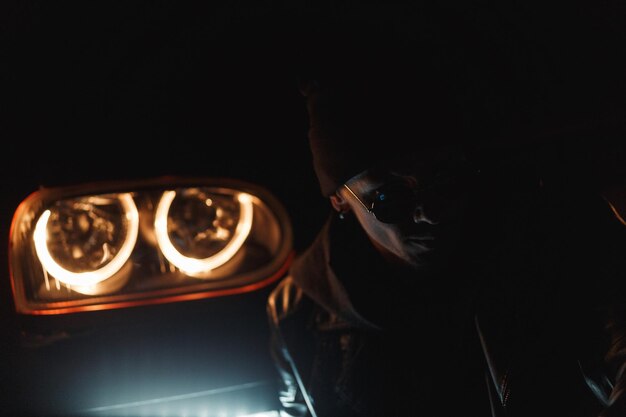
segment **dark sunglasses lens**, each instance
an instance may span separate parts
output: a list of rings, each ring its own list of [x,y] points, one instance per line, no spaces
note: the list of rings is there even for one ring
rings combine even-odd
[[[391,184],[381,188],[378,192],[373,204],[372,210],[377,219],[384,223],[397,223],[407,219],[411,214],[415,206],[415,199],[414,194],[410,188],[404,184]]]

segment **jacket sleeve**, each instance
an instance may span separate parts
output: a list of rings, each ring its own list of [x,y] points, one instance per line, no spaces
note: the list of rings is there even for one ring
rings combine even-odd
[[[299,307],[302,297],[302,291],[295,286],[291,277],[287,277],[273,290],[268,299],[267,308],[270,330],[270,350],[278,376],[278,397],[281,405],[280,416],[301,417],[315,417],[311,402],[306,390],[304,382],[288,348],[287,341],[289,337],[284,331],[284,322],[293,316]]]
[[[615,316],[609,323],[607,327],[610,335],[610,347],[605,359],[610,368],[614,371],[613,386],[608,401],[608,405],[601,415],[601,417],[621,417],[626,416],[626,317],[622,316],[626,313],[624,308],[617,309],[621,314]]]
[[[614,214],[621,224],[621,238],[617,246],[616,265],[611,269],[615,272],[609,285],[611,297],[607,304],[610,305],[607,323],[605,327],[609,337],[609,348],[604,359],[613,375],[612,386],[608,399],[608,405],[599,417],[611,417],[626,416],[626,271],[626,227],[626,222],[613,205],[609,203]],[[622,193],[622,209],[626,203],[626,194]]]

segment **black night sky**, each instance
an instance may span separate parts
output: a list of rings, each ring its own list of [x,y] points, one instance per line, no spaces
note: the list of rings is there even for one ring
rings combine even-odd
[[[237,177],[266,185],[296,212],[310,208],[313,229],[323,219],[326,204],[318,194],[306,140],[306,115],[304,102],[297,88],[297,79],[312,61],[308,51],[317,41],[316,36],[328,24],[340,25],[360,20],[378,23],[391,20],[411,31],[421,23],[416,17],[436,11],[436,17],[462,16],[495,52],[481,57],[485,89],[497,89],[497,99],[486,106],[511,131],[568,113],[573,119],[604,112],[607,105],[624,104],[624,53],[626,36],[623,6],[613,1],[601,5],[578,0],[563,8],[538,2],[447,2],[443,5],[415,2],[279,1],[151,2],[66,1],[52,3],[33,0],[3,2],[1,17],[3,45],[1,52],[3,139],[2,189],[10,194],[10,207],[40,186],[71,184],[94,180],[148,178],[165,174]],[[452,40],[466,37],[461,26],[445,28]],[[307,228],[303,229],[303,244],[310,238]],[[500,118],[501,107],[509,112]]]

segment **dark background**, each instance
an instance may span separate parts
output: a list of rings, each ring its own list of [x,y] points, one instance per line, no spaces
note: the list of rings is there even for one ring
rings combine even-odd
[[[452,47],[467,50],[461,58],[476,68],[467,80],[469,109],[481,118],[477,135],[493,136],[495,142],[516,152],[520,141],[527,148],[549,140],[536,138],[552,130],[622,114],[626,105],[626,10],[622,2],[573,1],[567,4],[485,0],[440,2],[372,1],[275,1],[148,2],[72,1],[50,2],[33,0],[3,2],[0,15],[2,39],[0,58],[3,160],[1,173],[4,219],[10,216],[18,202],[40,186],[62,185],[97,180],[144,178],[162,175],[224,176],[250,180],[268,187],[287,205],[297,225],[296,248],[304,248],[323,219],[328,206],[319,195],[306,140],[307,120],[303,98],[298,91],[298,79],[317,65],[320,50],[336,48],[334,57],[350,55],[321,34],[330,26],[349,33],[356,22],[401,27],[408,38],[422,36],[424,26],[436,26]],[[611,150],[614,144],[601,144],[598,158],[585,161],[587,174],[612,176],[621,162]],[[581,162],[596,141],[592,138],[571,152],[573,161]],[[377,36],[375,29],[359,43],[365,51]],[[608,173],[598,173],[607,158],[612,160]],[[423,59],[417,47],[411,60]],[[382,140],[367,146],[385,146]]]
[[[293,221],[296,251],[306,248],[331,209],[320,193],[311,164],[306,136],[307,122],[304,100],[298,90],[298,80],[315,62],[313,52],[329,45],[316,36],[327,26],[350,28],[354,21],[393,22],[411,33],[419,33],[418,16],[459,17],[472,28],[471,37],[465,26],[447,27],[444,32],[453,40],[483,39],[488,47],[480,49],[481,68],[472,79],[475,97],[490,97],[474,104],[489,116],[482,122],[505,155],[542,150],[544,168],[568,182],[592,178],[592,184],[626,183],[623,136],[599,142],[590,136],[572,146],[565,140],[537,139],[537,133],[578,122],[622,115],[626,94],[626,7],[623,2],[576,1],[558,5],[539,1],[452,1],[448,2],[257,0],[186,2],[164,1],[70,1],[10,0],[0,5],[0,130],[3,150],[0,166],[1,207],[0,230],[0,322],[3,330],[2,391],[18,408],[29,402],[53,404],[56,396],[66,394],[54,381],[71,359],[66,345],[57,345],[42,356],[16,348],[23,321],[13,312],[6,260],[6,246],[11,218],[18,204],[37,188],[78,184],[91,181],[152,178],[164,175],[226,177],[247,180],[265,187],[284,203]],[[166,347],[154,356],[167,361],[167,352],[180,352],[203,359],[205,351],[183,343],[195,328],[177,326],[177,319],[193,314],[234,316],[233,326],[218,323],[216,328],[236,339],[238,330],[249,342],[265,340],[265,328],[245,329],[247,315],[237,316],[237,308],[247,303],[249,311],[262,312],[265,293],[256,298],[177,308],[170,306],[158,311],[104,314],[93,326],[127,323],[127,327],[114,334],[114,348],[132,359],[134,346],[147,347],[135,337],[137,328],[147,329],[144,336]],[[112,340],[107,330],[79,348],[98,351],[103,364],[108,360],[98,341]],[[164,378],[177,367],[171,365],[142,368],[148,378]],[[79,386],[91,370],[85,364],[82,370],[64,376]],[[50,364],[50,357],[57,361],[46,378],[33,378],[40,364]],[[137,375],[120,380],[119,392]],[[199,375],[201,369],[188,364],[186,370]],[[257,364],[263,376],[269,368]],[[217,357],[225,352],[212,348]],[[383,141],[367,146],[385,146]],[[171,331],[171,339],[161,333]]]

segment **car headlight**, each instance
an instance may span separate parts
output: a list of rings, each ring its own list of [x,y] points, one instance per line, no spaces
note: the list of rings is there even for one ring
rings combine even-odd
[[[103,183],[38,190],[21,203],[14,215],[10,234],[9,261],[13,291],[17,312],[29,314],[57,314],[196,299],[251,291],[269,284],[284,274],[292,258],[292,229],[285,209],[268,191],[258,185],[236,180],[167,178],[125,183]]]

